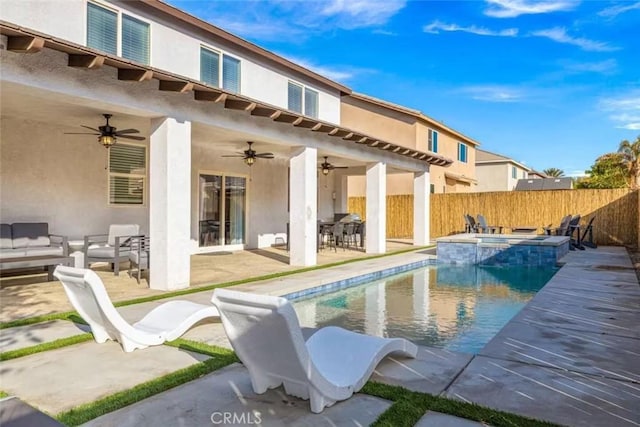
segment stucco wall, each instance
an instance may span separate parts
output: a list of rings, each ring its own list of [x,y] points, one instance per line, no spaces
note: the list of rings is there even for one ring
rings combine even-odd
[[[76,238],[89,234],[102,234],[107,232],[110,223],[139,223],[143,232],[148,232],[148,206],[133,207],[109,206],[108,197],[107,153],[91,135],[86,138],[64,135],[64,132],[77,132],[79,129],[65,129],[45,123],[2,116],[0,120],[0,219],[2,223],[23,222],[48,222],[50,232]]]
[[[476,175],[478,182],[476,190],[478,192],[501,191],[506,191],[510,190],[508,186],[510,177],[510,165],[503,163],[496,164],[476,164]]]
[[[336,90],[317,86],[311,82],[292,73],[277,69],[256,57],[249,58],[245,54],[235,51],[233,47],[207,36],[203,33],[194,34],[176,22],[162,21],[135,7],[135,3],[119,2],[99,2],[118,11],[122,11],[137,18],[150,23],[151,44],[150,65],[163,70],[194,79],[200,79],[200,47],[205,46],[221,52],[229,54],[241,60],[241,73],[240,92],[244,95],[283,108],[287,108],[287,82],[291,80],[302,83],[319,92],[319,105],[318,118],[333,123],[340,123],[340,93]],[[87,9],[85,0],[68,0],[62,1],[40,0],[31,0],[15,1],[3,1],[1,7],[3,20],[80,44],[86,45],[86,23]]]

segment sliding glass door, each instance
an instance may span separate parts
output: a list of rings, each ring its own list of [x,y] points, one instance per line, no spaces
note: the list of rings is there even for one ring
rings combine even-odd
[[[245,243],[246,220],[246,177],[206,174],[200,174],[199,179],[199,246],[204,247],[234,245],[241,245]]]

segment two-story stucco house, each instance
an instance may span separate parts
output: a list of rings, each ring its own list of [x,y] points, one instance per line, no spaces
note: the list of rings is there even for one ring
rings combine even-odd
[[[518,180],[527,178],[531,169],[523,164],[508,157],[487,151],[478,149],[476,153],[476,158],[475,163],[476,167],[477,187],[476,192],[509,191],[515,190]]]
[[[352,90],[169,5],[155,0],[126,1],[80,0],[37,2],[27,1],[3,1],[0,28],[0,87],[2,98],[0,117],[0,215],[3,223],[37,221],[49,223],[50,229],[73,238],[107,231],[110,224],[136,223],[151,240],[150,287],[158,289],[175,289],[190,285],[190,256],[201,252],[269,246],[282,236],[290,223],[290,262],[295,265],[316,264],[317,219],[330,217],[347,196],[330,172],[319,186],[318,169],[325,155],[336,163],[359,169],[365,177],[368,207],[366,250],[371,253],[385,252],[385,208],[387,171],[411,173],[416,196],[414,244],[425,244],[429,238],[429,166],[452,163],[438,150],[429,150],[425,144],[399,145],[396,135],[348,129],[341,118],[341,98]],[[117,134],[106,126],[104,114],[111,114],[109,125],[125,132]]]
[[[475,192],[476,179],[475,164],[478,142],[416,110],[411,109],[358,93],[352,93],[342,97],[341,110],[342,124],[350,128],[392,139],[399,145],[410,148],[433,153],[452,159],[452,163],[444,167],[433,165],[430,169],[429,192],[434,193]],[[387,176],[387,195],[403,194],[409,194],[413,192],[412,176],[400,171],[395,171]],[[363,176],[348,176],[348,192],[351,197],[365,196],[365,180]]]

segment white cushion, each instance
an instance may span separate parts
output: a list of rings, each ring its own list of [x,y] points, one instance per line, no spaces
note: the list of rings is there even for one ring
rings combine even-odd
[[[109,246],[114,246],[116,236],[121,236],[120,241],[121,244],[125,242],[126,238],[132,236],[139,235],[139,225],[135,224],[112,224],[109,228],[108,238],[107,242]]]
[[[99,246],[97,247],[89,248],[87,252],[89,258],[115,258],[115,248],[111,246]],[[119,256],[120,258],[128,256],[130,251],[128,248],[121,247],[119,251]]]
[[[50,247],[30,247],[26,248],[26,256],[43,256],[47,255],[58,256],[63,256],[63,248],[56,246],[52,246]]]

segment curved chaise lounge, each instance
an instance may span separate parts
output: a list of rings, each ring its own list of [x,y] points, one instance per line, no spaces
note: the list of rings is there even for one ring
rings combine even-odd
[[[418,347],[404,339],[389,339],[364,335],[336,327],[326,327],[319,330],[305,342],[295,311],[285,298],[246,293],[216,288],[211,301],[218,309],[226,333],[237,355],[249,372],[254,392],[260,394],[283,384],[286,393],[304,399],[310,399],[311,411],[317,413],[338,401],[347,399],[363,387],[377,365],[385,357],[393,353],[414,358]]]
[[[62,266],[58,266],[53,275],[61,282],[72,305],[80,315],[90,326],[96,342],[103,343],[109,339],[119,342],[125,352],[161,344],[179,337],[195,324],[204,319],[219,316],[216,308],[211,305],[204,305],[186,301],[173,301],[167,302],[155,308],[138,322],[131,325],[123,319],[113,305],[99,276],[93,270]]]

